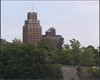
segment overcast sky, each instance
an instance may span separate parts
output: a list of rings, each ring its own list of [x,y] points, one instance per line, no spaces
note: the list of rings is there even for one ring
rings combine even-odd
[[[37,12],[38,16],[38,20],[40,20],[40,24],[42,27],[42,34],[45,34],[45,32],[48,28],[53,27],[56,29],[56,34],[64,36],[63,37],[66,45],[67,42],[69,45],[69,40],[73,39],[74,38],[80,42],[82,46],[86,46],[91,45],[95,46],[97,48],[99,45],[99,1],[95,0],[97,1],[2,1],[1,4],[1,38],[8,40],[6,41],[11,41],[15,38],[21,39],[22,41],[22,30],[24,23],[24,22],[27,18],[27,12],[28,12],[32,11],[32,3],[33,5],[33,11],[36,12]]]

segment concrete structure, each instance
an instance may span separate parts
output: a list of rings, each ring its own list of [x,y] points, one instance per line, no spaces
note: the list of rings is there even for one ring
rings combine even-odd
[[[40,40],[41,42],[42,34],[42,29],[40,25],[40,21],[38,20],[37,19],[37,13],[35,12],[29,12],[27,15],[27,20],[25,20],[25,23],[23,27],[23,43],[31,43],[37,46],[37,45],[39,42]]]

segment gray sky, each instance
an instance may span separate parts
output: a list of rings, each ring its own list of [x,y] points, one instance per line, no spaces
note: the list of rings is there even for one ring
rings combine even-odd
[[[80,42],[82,46],[86,46],[91,45],[95,46],[97,48],[99,45],[99,1],[95,0],[97,1],[2,1],[1,6],[1,36],[2,38],[8,40],[6,41],[11,41],[12,39],[17,38],[22,40],[22,28],[24,24],[24,22],[27,18],[27,12],[28,12],[32,11],[32,3],[33,5],[33,11],[36,12],[37,12],[38,16],[38,20],[40,20],[40,23],[42,27],[42,34],[45,34],[45,32],[48,28],[53,27],[56,29],[56,33],[63,36],[65,41],[65,45],[67,42],[69,45],[69,40],[73,39],[74,38]]]

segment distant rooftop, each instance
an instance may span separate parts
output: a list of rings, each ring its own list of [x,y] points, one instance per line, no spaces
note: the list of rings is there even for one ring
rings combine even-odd
[[[50,28],[45,32],[53,32],[51,31],[56,29],[52,27]]]

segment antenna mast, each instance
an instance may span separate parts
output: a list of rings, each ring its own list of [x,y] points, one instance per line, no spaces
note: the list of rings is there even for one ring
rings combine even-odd
[[[32,13],[33,11],[33,1],[32,3]]]

